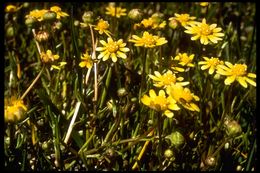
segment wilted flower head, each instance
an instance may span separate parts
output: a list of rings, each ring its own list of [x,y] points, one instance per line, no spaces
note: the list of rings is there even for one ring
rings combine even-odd
[[[12,5],[7,5],[5,9],[5,12],[10,13],[16,12],[18,9],[16,6]]]
[[[12,96],[10,100],[9,99],[5,99],[4,109],[5,109],[4,115],[6,123],[7,122],[11,122],[18,121],[24,118],[25,112],[26,110],[27,112],[27,108],[24,104],[23,100],[19,99],[16,99],[16,98]]]
[[[55,61],[55,60],[59,59],[59,55],[53,55],[51,50],[47,50],[46,53],[44,52],[41,53],[41,58],[44,63],[47,63],[51,61]]]

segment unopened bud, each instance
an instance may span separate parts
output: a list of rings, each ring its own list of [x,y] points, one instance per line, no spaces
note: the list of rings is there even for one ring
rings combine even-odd
[[[174,154],[172,150],[171,149],[167,149],[166,151],[165,149],[164,156],[165,158],[170,159],[175,156],[174,155]]]
[[[169,135],[165,137],[169,139],[170,139],[172,146],[173,144],[176,148],[177,147],[181,146],[184,142],[185,140],[183,136],[180,132],[176,131],[172,133]]]
[[[43,19],[49,21],[47,20],[52,20],[56,19],[57,15],[55,12],[49,11],[47,12],[43,15]]]
[[[205,163],[209,166],[215,166],[216,165],[216,161],[215,157],[212,157],[210,156],[206,158]]]
[[[135,21],[140,21],[142,18],[143,14],[141,10],[139,9],[133,9],[129,11],[128,16],[129,18]]]
[[[119,97],[123,97],[123,96],[127,95],[127,92],[125,88],[121,88],[117,90],[117,93]]]
[[[86,23],[93,23],[94,19],[93,18],[94,15],[92,11],[87,11],[86,13],[85,11],[82,17],[83,22]]]
[[[240,125],[237,121],[233,120],[227,120],[223,123],[225,124],[226,131],[229,136],[235,136],[241,133],[242,131],[242,129]]]
[[[174,19],[173,19],[169,21],[169,27],[173,29],[176,29],[178,25],[178,22]]]

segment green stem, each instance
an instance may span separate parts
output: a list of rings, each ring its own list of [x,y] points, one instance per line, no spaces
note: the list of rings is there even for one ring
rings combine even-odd
[[[109,87],[112,74],[112,68],[110,65],[106,80],[105,84],[105,88],[104,86],[101,97],[101,101],[99,105],[99,109],[101,109],[103,107],[105,100],[107,94],[108,88]]]
[[[159,137],[159,148],[158,157],[159,163],[161,163],[161,159],[162,147],[162,143],[161,132],[162,134],[161,129],[161,120],[162,122],[161,118],[161,114],[157,113],[158,122],[157,122]]]
[[[147,50],[145,47],[143,60],[142,64],[143,66],[142,73],[141,82],[141,86],[139,92],[139,101],[140,101],[142,94],[143,88],[144,90],[145,80],[145,74],[146,76],[145,72],[146,66],[146,62]]]

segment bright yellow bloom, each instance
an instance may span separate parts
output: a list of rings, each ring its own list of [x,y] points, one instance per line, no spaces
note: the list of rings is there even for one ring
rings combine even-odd
[[[201,65],[202,65],[201,68],[203,70],[209,69],[209,74],[213,74],[215,71],[218,65],[224,64],[225,63],[217,58],[212,57],[209,59],[208,57],[204,57],[202,58],[206,61],[201,61],[197,63]]]
[[[5,12],[10,13],[16,12],[18,9],[16,6],[12,5],[7,5],[5,9]]]
[[[79,66],[83,68],[86,67],[87,68],[91,68],[93,65],[93,61],[88,53],[84,54],[82,55],[84,56],[81,56],[82,61],[79,63]]]
[[[23,100],[17,99],[15,97],[11,97],[11,100],[5,99],[4,109],[5,109],[4,115],[6,123],[7,122],[11,122],[18,121],[24,118],[25,112],[26,110],[27,112],[27,107],[24,105]]]
[[[100,43],[105,47],[98,47],[97,46],[96,51],[101,51],[101,52],[97,58],[99,59],[103,58],[103,61],[107,61],[106,60],[111,57],[113,62],[115,62],[117,61],[117,57],[124,59],[128,58],[127,57],[125,53],[129,51],[130,51],[130,49],[126,47],[125,48],[126,44],[125,42],[124,44],[122,39],[120,39],[117,41],[112,41],[114,40],[110,37],[108,37],[106,43],[104,40],[100,40]]]
[[[34,18],[39,21],[43,21],[43,17],[46,12],[47,12],[49,11],[44,9],[40,10],[36,9],[37,10],[30,11],[30,13],[24,17],[27,18]]]
[[[191,37],[191,40],[195,40],[200,39],[201,44],[207,45],[209,43],[216,43],[220,40],[222,40],[222,38],[220,38],[224,36],[224,33],[221,33],[222,28],[218,27],[217,28],[217,24],[213,24],[209,25],[206,23],[206,19],[205,18],[201,21],[203,22],[190,23],[189,25],[191,26],[185,26],[185,28],[188,29],[183,32],[194,35],[195,36]]]
[[[142,38],[141,38],[136,35],[132,35],[132,38],[134,39],[129,39],[129,41],[135,43],[135,46],[142,46],[146,48],[151,48],[156,46],[160,46],[168,42],[164,37],[161,37],[150,34],[149,34],[146,30],[143,34]]]
[[[209,2],[200,2],[200,6],[205,7],[209,5]]]
[[[188,14],[179,14],[175,13],[174,15],[176,16],[174,17],[169,18],[170,22],[172,20],[177,20],[182,26],[186,26],[186,25],[194,23],[194,20],[197,18],[193,16],[191,16]]]
[[[117,7],[115,9],[115,7],[111,5],[107,7],[106,8],[107,12],[106,10],[105,14],[110,15],[114,17],[117,16],[115,17],[120,18],[122,16],[126,16],[126,9],[125,8]]]
[[[108,31],[109,25],[108,21],[104,21],[103,19],[100,19],[97,24],[97,25],[93,28],[99,32],[99,34],[103,35],[102,34],[104,33],[108,36],[110,37],[111,32]]]
[[[156,18],[151,17],[147,19],[143,19],[140,23],[141,24],[135,24],[134,28],[135,26],[135,28],[143,26],[144,28],[148,28],[157,29],[157,28],[159,29],[163,29],[166,25],[166,21],[164,21],[161,23],[159,23],[159,20],[154,19]]]
[[[166,87],[171,85],[174,84],[179,83],[183,86],[187,85],[190,83],[188,82],[181,82],[179,81],[183,81],[184,78],[183,77],[179,77],[177,78],[175,74],[173,74],[171,70],[168,70],[167,72],[161,75],[158,71],[156,71],[154,72],[155,76],[150,74],[149,75],[150,78],[153,79],[154,83],[154,86],[158,87],[162,87],[166,88]]]
[[[200,100],[198,96],[194,95],[188,88],[184,88],[181,84],[175,84],[166,88],[166,92],[175,100],[185,108],[192,111],[196,111],[199,112],[200,110],[198,106],[194,103],[193,104],[193,100],[198,101]]]
[[[165,115],[170,118],[172,118],[174,115],[175,114],[171,111],[169,110],[178,110],[180,109],[176,103],[176,101],[171,97],[166,97],[164,90],[160,90],[159,93],[158,97],[153,89],[152,88],[149,92],[149,97],[146,95],[145,95],[141,98],[141,102],[145,105],[157,111],[162,111],[164,115]]]
[[[53,55],[51,51],[52,50],[47,50],[46,53],[42,52],[41,54],[41,58],[44,63],[45,63],[59,59],[59,55]]]
[[[62,70],[60,69],[68,63],[66,62],[59,62],[59,65],[58,66],[54,65],[51,66],[51,68],[58,70]]]
[[[193,59],[195,55],[193,54],[192,54],[188,56],[188,55],[187,53],[183,53],[183,54],[180,53],[173,59],[179,61],[179,62],[178,64],[182,66],[193,67],[194,67],[194,64],[192,64]]]
[[[56,18],[59,19],[62,17],[66,17],[69,16],[67,13],[63,12],[59,6],[52,6],[50,9],[50,11],[52,11],[56,13],[57,14]]]
[[[224,80],[225,85],[229,85],[235,81],[235,80],[239,82],[244,88],[247,88],[248,85],[246,84],[248,83],[256,87],[256,82],[249,78],[256,78],[256,74],[252,73],[247,73],[247,65],[245,64],[236,64],[234,65],[229,62],[227,62],[226,60],[225,65],[218,65],[217,70],[216,72],[221,75],[224,75],[228,77]]]

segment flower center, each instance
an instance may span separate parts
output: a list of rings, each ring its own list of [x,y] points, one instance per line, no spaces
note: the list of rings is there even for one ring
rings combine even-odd
[[[220,64],[220,62],[217,58],[213,58],[208,61],[208,62],[210,66],[218,66],[216,65]]]
[[[186,55],[182,55],[180,59],[180,61],[186,64],[190,63],[191,61],[191,59]]]
[[[161,96],[157,96],[155,99],[154,98],[152,102],[151,100],[151,107],[156,110],[159,111],[166,110],[168,105],[167,99],[166,98]]]
[[[101,21],[99,22],[98,23],[97,28],[99,28],[101,30],[106,30],[109,26],[109,24],[105,21]]]
[[[177,76],[173,75],[165,74],[167,75],[163,75],[161,80],[165,85],[169,85],[173,83],[176,83],[176,77]]]
[[[246,74],[247,66],[244,64],[235,64],[232,69],[231,72],[232,70],[232,74],[239,76],[245,75]]]
[[[153,45],[157,42],[156,41],[152,35],[148,35],[144,37],[143,36],[143,40],[144,44],[149,45]]]
[[[179,21],[184,22],[185,22],[189,20],[189,15],[185,14],[184,14],[180,16],[179,17]]]
[[[111,53],[113,53],[117,51],[119,47],[116,42],[112,42],[114,43],[109,43],[108,47],[107,45],[107,50]]]
[[[212,32],[209,26],[210,25],[205,24],[207,23],[202,23],[200,27],[200,31],[201,35],[205,35],[206,36],[211,34]]]

